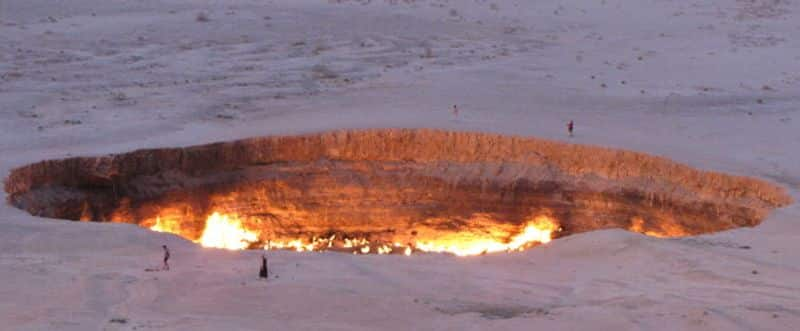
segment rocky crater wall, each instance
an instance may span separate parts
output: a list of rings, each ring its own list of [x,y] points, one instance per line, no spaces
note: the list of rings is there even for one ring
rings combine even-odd
[[[205,219],[214,211],[239,215],[250,227],[259,229],[262,239],[329,234],[336,231],[355,232],[398,240],[466,229],[481,232],[492,232],[498,227],[518,225],[542,214],[557,220],[561,228],[558,236],[607,228],[622,228],[657,236],[686,236],[760,224],[772,209],[792,203],[790,196],[781,188],[761,180],[699,170],[659,157],[628,151],[495,134],[419,129],[377,129],[373,130],[347,130],[295,136],[263,137],[191,147],[140,150],[121,154],[44,161],[14,169],[4,183],[10,204],[39,216],[72,220],[134,223],[149,227],[159,219],[172,219],[190,239],[199,237]]]

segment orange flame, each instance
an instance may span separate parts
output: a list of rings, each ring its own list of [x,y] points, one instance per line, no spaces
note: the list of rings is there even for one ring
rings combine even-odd
[[[205,247],[221,248],[234,250],[247,248],[253,243],[258,242],[258,235],[246,229],[238,218],[220,214],[215,212],[208,218],[202,235],[197,242]]]
[[[181,230],[180,223],[175,220],[171,219],[162,219],[159,215],[156,219],[156,223],[148,229],[158,232],[162,232],[180,234]]]
[[[666,238],[686,236],[691,234],[678,224],[663,222],[659,223],[657,227],[647,227],[644,219],[638,216],[631,219],[631,225],[627,230],[634,232],[641,233],[645,235],[660,238]]]
[[[552,240],[553,233],[559,230],[559,224],[548,216],[539,216],[517,228],[507,225],[495,228],[490,227],[484,231],[474,231],[466,230],[444,233],[428,233],[420,239],[413,240],[407,244],[397,242],[371,241],[363,237],[344,237],[337,239],[336,234],[325,237],[314,237],[310,240],[294,239],[286,241],[270,240],[263,244],[264,250],[293,250],[298,252],[311,251],[322,251],[331,249],[348,251],[354,254],[395,254],[410,255],[415,251],[453,254],[457,256],[468,256],[499,252],[521,251],[534,245],[547,243]],[[259,231],[248,229],[237,216],[221,214],[216,211],[207,218],[202,234],[195,242],[205,247],[221,248],[235,250],[246,249],[264,241],[260,241]],[[157,217],[150,229],[155,231],[182,234],[180,222],[171,218],[167,219]]]
[[[545,216],[540,216],[526,224],[521,232],[515,235],[507,242],[503,242],[496,239],[487,237],[475,236],[471,233],[458,232],[448,236],[432,241],[424,241],[415,243],[416,248],[422,251],[429,252],[442,252],[451,253],[458,256],[465,256],[476,255],[506,251],[520,251],[533,245],[538,243],[543,244],[551,241],[553,232],[558,231],[559,227],[553,220]]]

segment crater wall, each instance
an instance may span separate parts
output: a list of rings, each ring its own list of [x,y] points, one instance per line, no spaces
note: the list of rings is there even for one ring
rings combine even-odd
[[[200,236],[205,219],[214,211],[239,215],[250,227],[259,229],[263,240],[340,231],[405,240],[411,237],[468,229],[487,232],[502,226],[516,226],[542,214],[557,220],[562,230],[559,236],[605,228],[622,228],[657,236],[693,235],[759,224],[773,208],[784,206],[793,201],[783,189],[762,180],[694,169],[664,158],[635,152],[522,137],[492,134],[421,129],[379,129],[371,130],[346,130],[307,135],[263,137],[184,148],[151,149],[104,156],[48,160],[14,169],[4,184],[10,203],[34,215],[73,220],[134,223],[149,227],[159,219],[176,221],[190,240]]]

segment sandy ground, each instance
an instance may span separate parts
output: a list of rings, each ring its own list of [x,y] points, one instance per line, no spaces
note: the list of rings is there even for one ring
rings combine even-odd
[[[0,172],[41,159],[120,152],[145,147],[188,145],[259,135],[311,132],[334,128],[427,127],[498,132],[567,140],[563,124],[574,118],[578,135],[570,141],[619,147],[666,156],[693,166],[764,178],[784,186],[800,199],[800,39],[800,3],[781,0],[658,1],[654,0],[428,1],[362,1],[34,0],[0,0]],[[17,330],[256,330],[409,330],[559,329],[672,330],[793,330],[800,321],[800,210],[796,204],[777,211],[760,226],[694,238],[660,240],[622,231],[603,231],[574,236],[519,254],[465,258],[446,256],[352,256],[340,254],[270,253],[272,280],[256,281],[260,253],[206,250],[176,237],[119,224],[89,224],[40,219],[3,204],[0,213],[0,329]],[[173,271],[143,272],[159,263],[162,242],[173,248]],[[454,103],[462,110],[457,119],[448,112]]]

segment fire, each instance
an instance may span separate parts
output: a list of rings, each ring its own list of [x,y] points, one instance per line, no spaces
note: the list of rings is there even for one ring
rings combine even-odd
[[[520,251],[533,245],[547,243],[551,241],[553,232],[558,231],[559,227],[555,222],[548,217],[544,216],[540,216],[525,225],[521,232],[515,235],[507,242],[500,241],[493,238],[481,237],[477,237],[469,233],[460,232],[432,241],[427,241],[417,242],[415,246],[418,250],[428,252],[451,253],[458,256],[467,256],[506,251]]]
[[[478,217],[473,221],[474,229],[445,232],[421,232],[419,236],[400,238],[400,241],[371,240],[363,236],[350,236],[338,232],[304,239],[300,238],[287,240],[270,240],[262,241],[260,237],[261,232],[247,227],[236,215],[228,215],[215,212],[206,219],[202,235],[194,241],[205,247],[221,248],[234,250],[245,249],[258,246],[266,250],[293,250],[298,252],[331,250],[351,252],[353,254],[395,254],[408,256],[415,252],[449,253],[458,256],[469,256],[500,252],[520,251],[537,244],[550,243],[554,232],[559,231],[559,224],[553,219],[546,216],[539,216],[521,226],[501,225],[485,218]],[[157,217],[150,229],[156,231],[183,234],[180,222],[171,217],[165,218]]]
[[[380,245],[382,246],[378,246],[377,250],[378,254],[382,255],[385,254],[390,254],[393,250],[390,246],[386,245]]]
[[[238,218],[221,215],[215,212],[207,219],[202,236],[196,241],[205,247],[221,248],[234,250],[239,249],[246,249],[253,243],[258,242],[258,235],[246,229]]]
[[[267,250],[278,249],[292,249],[298,251],[320,251],[333,249],[346,250],[355,254],[366,254],[375,253],[380,255],[389,254],[402,254],[407,256],[411,255],[413,251],[443,253],[448,253],[460,256],[468,256],[500,252],[521,251],[534,245],[547,243],[552,240],[553,233],[559,230],[559,226],[556,221],[546,216],[539,216],[523,225],[517,233],[505,239],[498,237],[497,233],[475,233],[468,231],[455,232],[440,236],[432,240],[417,240],[410,244],[373,242],[365,238],[342,238],[336,242],[336,234],[326,238],[312,238],[308,243],[301,240],[294,240],[287,242],[271,241],[263,248]],[[505,234],[502,230],[497,232]]]
[[[156,218],[156,223],[148,229],[159,232],[173,233],[180,234],[181,230],[180,223],[175,220],[169,219],[162,219],[160,216]]]
[[[183,211],[179,208],[170,207],[160,209],[158,216],[154,220],[150,219],[142,222],[142,225],[147,227],[153,231],[177,234],[182,235],[187,233],[189,229],[184,228],[182,220]]]
[[[316,244],[314,243],[305,244],[300,240],[292,240],[287,242],[275,241],[271,241],[267,243],[264,247],[265,250],[271,250],[278,249],[276,250],[286,249],[290,249],[299,252],[307,251],[311,251],[315,250]]]
[[[646,227],[646,223],[644,219],[640,217],[635,217],[631,219],[631,225],[627,230],[634,232],[641,233],[645,235],[660,238],[666,238],[686,236],[690,234],[684,228],[677,224],[661,222],[656,228],[650,227]]]

